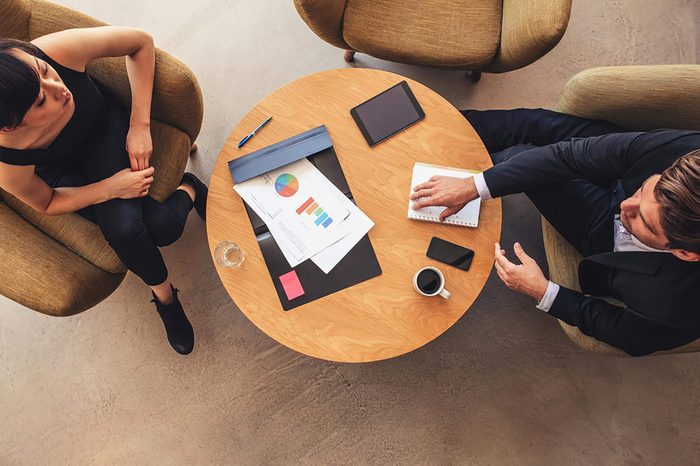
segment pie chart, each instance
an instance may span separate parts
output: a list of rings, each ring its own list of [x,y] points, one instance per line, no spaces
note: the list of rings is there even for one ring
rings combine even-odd
[[[275,189],[278,194],[283,197],[290,197],[294,196],[297,192],[299,188],[299,184],[297,179],[294,175],[286,173],[288,174],[281,174],[275,181]]]

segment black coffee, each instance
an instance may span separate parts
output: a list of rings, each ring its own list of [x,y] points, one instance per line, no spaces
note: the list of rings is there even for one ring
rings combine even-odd
[[[439,288],[441,282],[440,277],[436,271],[429,269],[421,271],[418,275],[417,280],[417,285],[420,290],[424,293],[429,295],[437,292]]]

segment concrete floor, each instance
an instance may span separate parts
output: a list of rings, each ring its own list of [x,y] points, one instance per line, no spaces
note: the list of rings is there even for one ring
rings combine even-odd
[[[181,241],[163,251],[196,331],[197,345],[190,357],[180,357],[169,348],[145,287],[131,274],[114,294],[91,311],[67,319],[48,318],[0,297],[0,464],[698,464],[700,451],[700,354],[617,360],[583,352],[567,340],[554,319],[536,310],[531,301],[506,289],[493,275],[470,312],[446,334],[425,347],[397,359],[365,365],[334,364],[302,356],[282,347],[254,327],[234,306],[217,278],[208,251],[203,224],[193,214]],[[207,0],[188,2],[125,0],[119,1],[59,0],[64,4],[114,24],[139,26],[153,33],[158,45],[187,63],[198,76],[207,102],[199,154],[189,168],[206,178],[231,127],[261,98],[286,83],[312,72],[345,66],[341,52],[317,39],[297,16],[290,0]],[[567,34],[556,49],[529,68],[502,75],[486,75],[478,85],[470,85],[460,72],[441,71],[387,63],[360,55],[356,65],[393,70],[429,85],[459,107],[500,108],[523,106],[552,107],[562,85],[577,72],[592,66],[698,62],[699,0],[576,0]],[[522,195],[505,199],[503,242],[509,245],[517,239],[542,263],[542,245],[537,214]]]

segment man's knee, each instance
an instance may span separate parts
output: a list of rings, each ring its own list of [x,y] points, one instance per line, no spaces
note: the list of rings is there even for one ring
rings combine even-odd
[[[508,148],[496,153],[490,154],[492,162],[496,165],[497,164],[505,162],[514,156],[526,151],[537,148],[537,146],[530,144],[519,144]]]

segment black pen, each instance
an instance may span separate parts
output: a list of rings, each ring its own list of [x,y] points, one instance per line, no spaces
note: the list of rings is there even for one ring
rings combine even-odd
[[[254,130],[248,135],[241,140],[238,144],[238,148],[240,148],[250,139],[261,129],[269,123],[269,122],[272,118],[272,116],[270,116],[264,121]]]

